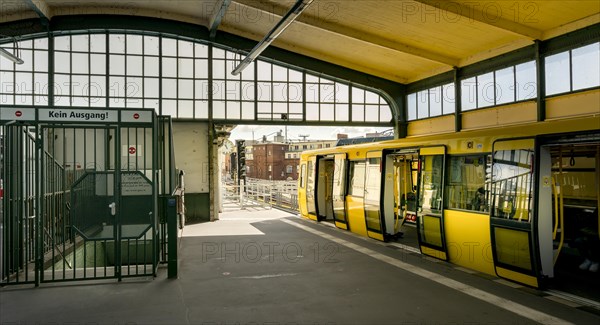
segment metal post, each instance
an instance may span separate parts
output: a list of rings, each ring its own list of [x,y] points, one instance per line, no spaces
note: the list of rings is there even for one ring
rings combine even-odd
[[[178,253],[177,249],[178,243],[178,228],[177,207],[177,202],[176,198],[172,197],[167,197],[166,211],[167,217],[167,232],[168,240],[167,244],[168,256],[168,278],[171,279],[177,278],[178,274]]]

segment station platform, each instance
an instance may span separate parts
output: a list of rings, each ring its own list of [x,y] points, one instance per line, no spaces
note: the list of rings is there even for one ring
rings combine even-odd
[[[0,288],[0,324],[54,323],[59,324],[379,324],[418,324],[479,323],[502,324],[600,324],[600,313],[598,309],[495,278],[480,275],[447,263],[424,257],[415,251],[393,243],[384,243],[367,239],[336,229],[325,223],[315,223],[275,209],[248,209],[221,213],[219,221],[185,226],[180,243],[179,279],[168,279],[166,266],[160,268],[157,278],[128,279],[121,282],[82,282],[62,284],[44,284],[36,289],[30,286]]]

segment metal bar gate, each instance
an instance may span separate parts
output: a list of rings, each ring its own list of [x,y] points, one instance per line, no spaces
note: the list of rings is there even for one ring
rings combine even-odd
[[[122,110],[3,108],[0,112],[2,125],[3,149],[2,179],[4,184],[1,241],[2,249],[1,284],[20,284],[95,279],[121,279],[125,277],[156,275],[159,256],[159,231],[157,213],[158,186],[160,177],[158,170],[157,117],[152,110]]]

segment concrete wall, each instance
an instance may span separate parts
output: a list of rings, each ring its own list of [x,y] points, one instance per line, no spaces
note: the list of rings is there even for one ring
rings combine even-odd
[[[192,223],[203,221],[207,221],[210,219],[209,178],[209,164],[208,123],[194,122],[173,122],[173,133],[174,145],[176,168],[185,171],[185,192],[186,222]]]

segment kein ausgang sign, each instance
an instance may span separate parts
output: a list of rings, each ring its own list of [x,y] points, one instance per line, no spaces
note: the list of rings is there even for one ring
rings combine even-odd
[[[38,120],[43,121],[77,122],[98,122],[102,123],[111,122],[118,122],[118,111],[104,110],[78,109],[40,109],[38,112]]]

